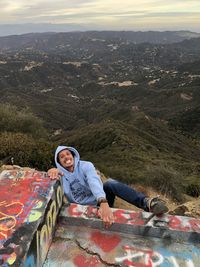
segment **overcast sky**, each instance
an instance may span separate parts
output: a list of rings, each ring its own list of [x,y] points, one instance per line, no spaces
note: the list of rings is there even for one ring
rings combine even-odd
[[[29,0],[0,0],[0,24],[43,23],[73,23],[83,25],[97,26],[102,29],[129,30],[142,29],[140,30],[153,29],[160,29],[177,30],[181,29],[192,30],[200,32],[200,0]]]

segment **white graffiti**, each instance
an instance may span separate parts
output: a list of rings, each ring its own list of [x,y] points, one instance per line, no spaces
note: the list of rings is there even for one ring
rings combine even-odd
[[[183,267],[183,265],[180,266],[177,262],[176,258],[173,256],[167,258],[170,263],[173,264],[174,267]],[[185,267],[195,267],[195,266],[191,259],[187,259],[185,263],[186,263]]]
[[[126,253],[126,255],[121,257],[116,257],[115,260],[118,263],[123,263],[128,266],[134,266],[138,263],[143,264],[142,266],[153,267],[161,267],[165,260],[163,256],[159,253],[155,251],[149,249],[143,248],[139,248],[128,246],[124,246],[124,249]],[[177,267],[183,267],[183,265],[178,263],[176,258],[173,256],[171,256],[166,258],[167,260],[170,264],[170,266]],[[195,267],[194,262],[190,259],[186,259],[184,267]]]
[[[137,263],[139,258],[141,263],[141,259],[145,266],[157,267],[160,266],[163,262],[163,256],[159,253],[158,252],[146,249],[140,249],[128,246],[124,246],[125,252],[126,250],[127,255],[122,257],[117,257],[115,258],[116,262],[125,262],[129,265],[133,266],[132,263],[134,263],[134,259],[137,259]]]

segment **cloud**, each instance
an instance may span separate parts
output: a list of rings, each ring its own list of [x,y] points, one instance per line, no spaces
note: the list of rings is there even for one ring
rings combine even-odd
[[[159,20],[160,24],[166,25],[168,24],[177,23],[177,25],[185,25],[184,19],[189,23],[196,23],[197,27],[200,23],[200,0],[194,0],[136,0],[74,0],[33,0],[29,3],[24,0],[2,0],[0,3],[0,7],[3,12],[0,19],[0,23],[6,23],[13,22],[20,23],[34,22],[69,23],[97,23],[100,25],[107,25],[109,27],[117,27],[117,24],[124,28],[136,25],[146,26],[157,25]]]

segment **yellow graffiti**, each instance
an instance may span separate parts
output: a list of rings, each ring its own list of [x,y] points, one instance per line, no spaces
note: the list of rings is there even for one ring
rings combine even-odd
[[[40,235],[40,240],[41,256],[41,261],[43,262],[46,256],[48,249],[48,237],[49,239],[47,225],[44,224],[41,230]]]
[[[42,207],[44,203],[42,201],[38,200],[37,200],[33,208],[34,209],[38,209],[42,208]]]
[[[23,209],[24,205],[20,202],[19,201],[13,202],[9,204],[5,205],[5,203],[7,202],[4,201],[0,202],[0,207],[3,206],[6,208],[7,208],[16,204],[21,206],[21,209],[15,216],[6,214],[6,213],[0,211],[0,231],[1,235],[7,238],[7,234],[3,233],[2,234],[2,230],[4,232],[8,231],[12,229],[16,226],[16,221],[17,223],[16,217],[18,217],[23,211]]]
[[[58,186],[58,187],[55,194],[56,198],[57,199],[52,201],[48,211],[47,214],[45,222],[42,227],[41,232],[37,231],[37,245],[38,243],[40,247],[41,248],[37,250],[40,251],[43,249],[44,249],[44,245],[47,245],[48,248],[48,242],[49,243],[52,236],[53,230],[56,223],[56,218],[59,210],[62,204],[62,190],[61,186]]]
[[[57,189],[56,195],[57,199],[58,207],[60,208],[62,204],[62,189],[60,185]]]
[[[57,212],[56,211],[56,204],[55,199],[51,204],[49,211],[48,211],[46,220],[48,231],[49,236],[51,236],[53,228],[55,225]]]
[[[48,250],[49,245],[51,241],[53,230],[55,226],[56,222],[56,218],[59,210],[62,205],[62,200],[63,194],[61,186],[58,186],[57,191],[56,189],[55,196],[56,200],[53,200],[50,205],[49,209],[47,213],[46,219],[43,225],[42,226],[41,231],[38,230],[36,234],[37,250],[37,258],[41,260],[45,258]]]
[[[27,222],[27,223],[36,221],[42,216],[42,212],[32,209],[28,216],[26,217],[25,222]]]
[[[0,218],[0,231],[6,231],[10,230],[14,228],[16,224],[16,220],[14,216],[9,216],[5,214],[0,212],[0,215],[6,215]]]
[[[16,261],[17,256],[15,252],[13,252],[7,260],[7,262],[10,266],[11,265]]]
[[[36,201],[35,201],[34,205],[27,217],[26,216],[25,222],[27,223],[36,221],[42,216],[42,212],[41,211],[37,211],[37,209],[40,209],[43,205],[44,203],[42,201],[38,200]]]
[[[0,237],[1,239],[1,234],[5,240],[6,238],[7,240],[7,234],[5,234],[1,232],[0,233]]]

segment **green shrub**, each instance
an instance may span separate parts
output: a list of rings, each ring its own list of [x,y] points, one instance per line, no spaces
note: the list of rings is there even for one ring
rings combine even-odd
[[[0,134],[0,158],[2,164],[11,164],[11,158],[13,158],[15,165],[25,166],[35,168],[42,170],[46,170],[52,166],[53,162],[54,147],[48,142],[42,139],[37,140],[29,135],[22,133],[15,133],[5,132]]]
[[[5,132],[3,131],[12,132],[20,132],[32,135],[32,136],[37,138],[40,137],[45,137],[47,134],[46,130],[44,129],[42,121],[28,110],[26,109],[20,111],[14,106],[12,106],[8,104],[1,104],[0,107],[0,132]]]
[[[191,184],[187,186],[186,189],[186,193],[191,196],[194,197],[199,197],[200,195],[200,185],[196,184]]]
[[[181,179],[179,173],[171,169],[168,169],[162,166],[156,166],[148,169],[146,175],[149,178],[146,181],[147,184],[161,193],[171,197],[173,199],[181,203],[184,199],[182,192],[183,192],[183,189],[180,183]]]

